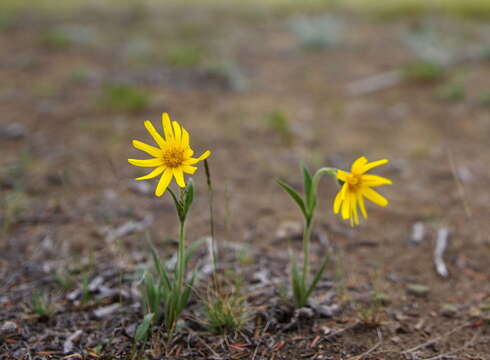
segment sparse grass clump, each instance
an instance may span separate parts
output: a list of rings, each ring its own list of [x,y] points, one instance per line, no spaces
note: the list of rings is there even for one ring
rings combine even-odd
[[[175,45],[166,49],[165,57],[165,61],[170,65],[178,67],[194,67],[200,64],[204,57],[205,53],[201,47],[189,45]]]
[[[341,2],[341,6],[357,11],[365,12],[382,19],[393,20],[408,17],[419,17],[426,14],[439,12],[440,13],[468,18],[481,19],[488,19],[490,16],[490,3],[485,0],[446,0],[442,1],[438,0],[380,0],[373,1],[359,0],[346,0]]]
[[[329,48],[337,45],[341,42],[342,38],[343,29],[342,25],[338,19],[329,15],[322,15],[324,16],[310,17],[302,17],[294,19],[292,23],[292,31],[298,40],[302,48],[312,51],[317,51]]]
[[[486,90],[486,91],[481,92],[478,98],[478,102],[480,106],[486,107],[490,107],[490,90]]]
[[[401,69],[403,79],[408,82],[423,83],[433,83],[439,81],[444,77],[445,73],[445,69],[440,65],[434,63],[422,61],[419,61],[407,64]]]
[[[31,311],[35,314],[40,318],[49,319],[54,315],[55,311],[54,305],[52,304],[50,299],[48,295],[44,293],[37,292],[32,296],[31,303]]]
[[[23,216],[30,206],[30,202],[28,197],[26,193],[20,189],[6,192],[1,196],[0,201],[3,216],[0,216],[0,219],[2,223],[3,231],[8,232],[12,225],[19,221],[19,219]]]
[[[238,283],[226,290],[222,289],[212,291],[211,294],[205,302],[206,325],[212,332],[224,334],[237,331],[242,327],[245,321],[246,313],[246,302],[245,298],[240,292],[240,287]]]
[[[245,91],[248,87],[248,81],[246,76],[238,64],[230,61],[225,61],[223,62],[212,63],[206,66],[206,71],[212,76],[223,80],[228,87],[233,90],[238,91]]]
[[[66,291],[74,287],[75,283],[75,281],[69,272],[65,273],[61,271],[60,271],[54,274],[54,278],[56,282],[61,288],[62,289]]]
[[[441,87],[437,90],[436,95],[437,99],[447,102],[458,102],[464,100],[466,94],[465,89],[461,84],[448,84]]]
[[[76,85],[83,84],[87,83],[90,79],[92,74],[91,73],[89,69],[85,68],[75,68],[68,76],[68,81],[71,83]]]
[[[136,112],[141,111],[147,108],[150,102],[150,99],[148,94],[137,88],[127,85],[112,85],[106,87],[99,101],[100,106],[106,109],[115,111]]]
[[[377,327],[381,325],[383,318],[384,313],[383,310],[383,295],[374,294],[368,303],[364,304],[356,303],[354,307],[359,323],[367,327]]]
[[[8,30],[14,23],[14,18],[13,14],[6,13],[2,13],[0,10],[0,31]]]
[[[281,140],[284,144],[290,145],[292,142],[294,137],[293,132],[290,126],[289,120],[286,114],[283,111],[277,110],[265,116],[265,123],[280,136]]]
[[[89,27],[77,25],[61,25],[53,28],[41,34],[41,43],[48,48],[54,50],[60,50],[75,46],[93,46],[97,44],[98,35],[95,29]]]

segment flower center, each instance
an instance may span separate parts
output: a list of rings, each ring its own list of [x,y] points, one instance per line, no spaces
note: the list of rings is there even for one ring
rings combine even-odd
[[[347,178],[347,183],[352,187],[357,187],[360,183],[360,177],[359,175],[349,174]]]
[[[184,160],[184,151],[178,148],[168,148],[170,149],[164,151],[162,157],[163,162],[166,167],[171,168],[175,168],[181,166]]]

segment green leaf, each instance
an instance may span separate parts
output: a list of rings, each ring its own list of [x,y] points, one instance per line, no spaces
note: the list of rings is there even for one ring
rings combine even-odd
[[[188,181],[188,183],[186,189],[185,201],[184,202],[183,210],[186,216],[194,198],[194,184],[192,179],[191,177]]]
[[[291,255],[290,258],[291,265],[292,285],[293,294],[297,305],[302,307],[302,301],[304,293],[304,289],[298,270],[295,257]]]
[[[137,327],[135,334],[135,340],[138,342],[146,341],[147,338],[152,324],[154,315],[153,313],[150,313],[145,315],[143,320],[141,324]]]
[[[155,248],[151,242],[152,241],[148,238],[151,253],[153,258],[154,264],[155,269],[159,278],[159,282],[167,288],[170,286],[170,281],[167,274],[165,269],[161,262],[160,258]]]
[[[327,265],[331,263],[331,259],[329,255],[326,255],[325,259],[316,274],[306,294],[306,299],[308,299],[320,280],[325,270]]]
[[[191,290],[196,277],[197,272],[195,270],[190,280],[186,285],[181,297],[178,312],[179,310],[179,314],[181,313],[186,306],[187,305]]]
[[[275,181],[282,187],[284,191],[286,191],[297,204],[300,208],[305,218],[306,219],[310,218],[307,211],[303,200],[299,193],[290,186],[282,181],[278,179]]]
[[[178,215],[179,218],[181,222],[185,220],[185,215],[184,213],[182,204],[176,196],[174,192],[169,187],[168,190],[174,202]]]

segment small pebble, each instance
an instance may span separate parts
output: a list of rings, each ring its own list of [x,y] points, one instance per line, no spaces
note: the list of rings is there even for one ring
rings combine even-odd
[[[121,305],[118,303],[116,303],[114,304],[99,308],[94,311],[94,315],[98,318],[103,318],[113,313],[118,310]]]
[[[418,297],[424,297],[428,295],[430,291],[430,289],[428,286],[420,284],[411,284],[407,285],[407,293]]]
[[[26,131],[25,126],[19,123],[11,123],[3,127],[2,125],[0,128],[0,138],[2,138],[14,140],[22,138],[25,135]]]
[[[11,321],[4,321],[0,328],[0,337],[2,337],[14,334],[15,333],[18,331],[18,326],[15,322]]]
[[[450,304],[444,304],[441,309],[441,314],[444,316],[449,317],[453,317],[457,314],[458,310],[458,308],[456,305]]]

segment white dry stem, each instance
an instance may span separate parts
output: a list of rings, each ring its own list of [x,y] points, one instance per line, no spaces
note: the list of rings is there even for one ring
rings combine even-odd
[[[143,231],[145,229],[153,223],[153,216],[149,215],[144,217],[144,219],[140,221],[129,221],[118,227],[113,229],[106,227],[101,229],[100,232],[105,235],[105,240],[106,238],[107,243],[111,244],[117,239],[135,232]]]
[[[417,222],[413,224],[411,237],[410,240],[412,243],[417,245],[421,243],[424,239],[425,235],[425,227],[423,223],[421,222]]]
[[[75,343],[79,341],[83,333],[82,330],[77,330],[65,340],[63,347],[63,350],[64,354],[68,354],[68,353],[72,352],[74,346],[74,342]]]
[[[436,272],[443,277],[448,277],[448,271],[443,259],[443,256],[448,244],[448,240],[450,232],[448,228],[443,227],[439,229],[437,234],[436,243],[433,259],[436,268]]]

